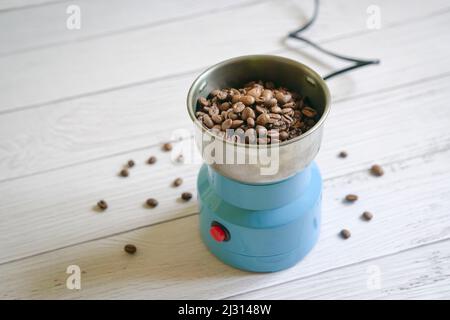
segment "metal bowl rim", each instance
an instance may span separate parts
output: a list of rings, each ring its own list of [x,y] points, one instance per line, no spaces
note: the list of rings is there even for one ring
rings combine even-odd
[[[216,70],[216,69],[228,64],[248,59],[257,58],[271,59],[292,64],[304,69],[309,72],[308,76],[312,75],[316,83],[320,84],[324,91],[325,95],[325,103],[324,110],[318,122],[308,131],[293,139],[279,143],[279,147],[283,147],[301,140],[312,134],[322,126],[330,111],[330,94],[329,89],[322,77],[316,72],[305,64],[292,59],[274,55],[244,55],[225,60],[211,66],[205,70],[198,76],[196,78],[191,85],[187,97],[187,107],[189,115],[194,124],[198,125],[205,132],[213,137],[231,145],[248,148],[257,148],[260,146],[256,144],[247,144],[238,142],[234,142],[224,139],[208,130],[201,124],[195,116],[194,106],[191,103],[194,93],[194,88],[211,73]],[[265,145],[270,146],[271,144]]]

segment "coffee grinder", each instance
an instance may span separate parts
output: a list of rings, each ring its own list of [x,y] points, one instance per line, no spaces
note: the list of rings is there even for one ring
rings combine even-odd
[[[223,262],[239,269],[256,272],[272,272],[289,268],[306,256],[318,240],[321,220],[322,179],[318,167],[313,161],[320,148],[324,122],[329,112],[330,94],[326,84],[320,75],[302,63],[282,57],[269,55],[252,55],[230,59],[213,66],[202,73],[194,82],[189,91],[187,99],[188,112],[195,125],[195,141],[206,163],[201,167],[197,180],[200,228],[201,237],[208,249]],[[282,142],[275,149],[263,150],[264,146],[239,143],[220,138],[204,128],[196,119],[195,113],[198,97],[207,97],[213,89],[230,87],[239,88],[244,84],[254,80],[270,81],[308,98],[311,104],[320,113],[320,119],[310,130],[293,139]],[[216,146],[232,149],[232,153],[224,152],[228,157],[257,160],[244,163],[233,163],[227,161],[215,162],[204,152],[211,144],[213,140]],[[258,157],[261,151],[266,152],[267,157]]]

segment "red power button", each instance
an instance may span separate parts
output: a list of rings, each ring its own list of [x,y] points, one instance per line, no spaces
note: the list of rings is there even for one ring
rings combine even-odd
[[[221,242],[229,240],[229,234],[225,227],[224,227],[216,222],[213,222],[210,229],[210,233],[213,238],[214,239],[218,242]]]

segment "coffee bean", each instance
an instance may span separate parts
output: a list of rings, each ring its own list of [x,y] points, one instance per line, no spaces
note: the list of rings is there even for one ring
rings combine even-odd
[[[259,86],[257,86],[253,88],[248,91],[247,94],[254,97],[255,99],[260,97],[262,93],[262,88]]]
[[[248,119],[249,118],[255,118],[255,112],[249,107],[245,107],[243,111],[242,110],[242,114],[241,116],[244,121]]]
[[[268,113],[268,110],[265,108],[261,106],[256,106],[255,109],[258,114]]]
[[[293,108],[295,105],[295,103],[291,101],[291,102],[283,104],[282,107],[283,108]]]
[[[216,89],[212,91],[210,95],[213,97],[217,96],[220,92],[220,90]]]
[[[264,104],[265,106],[269,108],[273,107],[277,105],[277,99],[273,98],[266,100]]]
[[[230,94],[231,96],[240,95],[240,91],[238,89],[232,88],[230,90]]]
[[[383,168],[379,165],[376,164],[372,166],[370,170],[372,174],[372,175],[377,176],[378,176],[378,177],[383,175],[384,173],[384,172]]]
[[[223,119],[224,120],[228,119],[228,111],[222,111],[221,114],[220,114]]]
[[[371,212],[365,211],[364,213],[363,211],[362,217],[364,220],[369,221],[373,218],[373,214]]]
[[[234,120],[238,119],[239,116],[233,112],[228,112],[228,118]]]
[[[348,155],[346,151],[342,151],[337,155],[341,158],[346,158]]]
[[[285,123],[290,124],[295,120],[290,116],[286,114],[285,113],[282,117],[282,119],[283,119]]]
[[[222,111],[226,111],[232,107],[231,103],[229,102],[225,102],[221,104],[219,108]]]
[[[343,239],[347,239],[351,237],[351,232],[349,230],[345,229],[344,229],[342,230],[341,230],[340,234]]]
[[[130,168],[134,167],[135,163],[133,160],[129,160],[127,164],[129,168]]]
[[[303,128],[305,124],[302,122],[297,120],[293,125],[294,128],[298,129]]]
[[[282,109],[280,107],[276,106],[273,107],[269,110],[273,113],[277,113],[276,114],[282,113]]]
[[[220,91],[217,95],[216,97],[220,100],[224,100],[227,99],[228,95],[228,93],[224,91]]]
[[[261,114],[257,117],[256,122],[258,125],[265,126],[268,122],[269,124],[270,118],[270,116],[268,114],[264,113]]]
[[[260,97],[255,99],[255,104],[258,105],[263,105],[265,101],[264,102],[264,98]]]
[[[289,93],[285,93],[278,91],[275,95],[275,97],[278,103],[283,104],[284,104],[290,101],[292,97]]]
[[[183,192],[181,196],[181,199],[185,201],[189,201],[192,197],[192,194],[189,192]]]
[[[171,151],[172,149],[172,144],[170,143],[164,143],[162,147],[162,150],[166,152]]]
[[[233,122],[233,120],[232,119],[228,119],[224,121],[221,126],[222,130],[224,130],[224,131],[230,128],[231,128],[231,126]]]
[[[290,100],[291,102],[292,96],[290,93],[286,92],[284,95],[283,103],[284,101],[284,103],[288,103]]]
[[[358,196],[353,194],[348,194],[347,196],[346,194],[345,200],[348,202],[354,202],[358,200]]]
[[[233,95],[231,101],[233,104],[239,102],[242,96],[239,92],[238,94]]]
[[[313,109],[309,107],[304,107],[302,110],[302,114],[306,116],[307,117],[312,118],[316,116],[317,112]]]
[[[288,137],[288,133],[285,131],[281,131],[280,133],[280,137],[281,141],[283,141],[287,139]]]
[[[205,98],[204,97],[200,97],[198,100],[199,104],[204,107],[207,106],[209,106],[210,102]]]
[[[107,201],[101,200],[97,203],[97,207],[101,210],[103,211],[107,209],[108,208],[108,204],[105,202]]]
[[[270,113],[268,114],[271,119],[274,119],[279,120],[283,117],[279,114],[274,113]]]
[[[124,170],[123,168],[120,172],[120,176],[124,177],[128,177],[129,176],[129,172],[128,170],[124,168]]]
[[[218,115],[214,115],[210,118],[215,122],[213,123],[220,124],[221,124],[223,120],[222,117],[223,116]]]
[[[152,156],[148,159],[147,163],[150,164],[154,164],[157,160],[158,159],[154,156]]]
[[[267,136],[267,132],[268,132],[266,128],[263,126],[258,125],[256,128],[256,133],[257,131],[258,136],[262,137]]]
[[[245,103],[239,102],[238,102],[233,105],[233,112],[236,113],[240,113],[246,108],[244,104]]]
[[[157,200],[153,198],[150,198],[146,200],[146,203],[148,207],[153,208],[157,206],[158,205],[158,201]]]
[[[273,91],[268,89],[264,89],[262,93],[262,98],[263,96],[264,101],[267,101],[273,98]]]
[[[241,102],[247,106],[249,106],[255,103],[255,98],[253,96],[249,95],[245,95],[240,98],[240,102]]]
[[[214,122],[212,120],[209,115],[204,115],[203,118],[203,123],[207,126],[205,127],[212,128],[214,126]]]
[[[209,116],[211,116],[211,117],[215,115],[218,115],[220,112],[219,107],[218,109],[217,105],[212,105],[214,106],[211,106],[208,112]]]
[[[244,139],[239,134],[225,133],[229,129],[243,129],[244,131],[257,125],[270,129],[276,129],[285,133],[277,137],[268,137],[260,136],[260,143],[272,143],[289,140],[299,136],[316,125],[317,111],[309,105],[305,105],[304,101],[310,102],[308,98],[282,87],[274,88],[272,82],[252,81],[239,88],[214,89],[206,98],[200,97],[197,105],[196,114],[198,121],[215,135],[236,141]],[[245,143],[249,143],[251,139],[245,138]]]
[[[136,246],[131,244],[127,244],[126,246],[125,244],[124,250],[126,253],[131,254],[135,254],[137,250]]]
[[[233,120],[232,123],[231,128],[234,129],[238,128],[239,127],[243,124],[243,121],[241,120]]]
[[[183,182],[184,181],[180,178],[176,178],[173,182],[173,186],[176,187],[180,186]]]
[[[277,91],[275,95],[275,97],[278,103],[282,103],[280,104],[284,103],[284,94],[282,92],[278,91]]]

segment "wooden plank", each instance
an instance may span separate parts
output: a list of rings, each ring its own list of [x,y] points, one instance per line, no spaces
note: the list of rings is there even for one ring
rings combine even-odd
[[[365,172],[359,172],[325,182],[322,232],[319,242],[313,251],[298,265],[285,271],[271,274],[252,274],[233,269],[222,264],[209,253],[201,242],[197,230],[197,215],[94,241],[5,264],[0,266],[0,298],[7,298],[131,298],[144,297],[149,299],[180,298],[212,299],[222,298],[263,288],[379,257],[389,255],[415,247],[450,238],[450,172],[448,168],[450,150],[385,166],[386,175],[381,178],[373,178]],[[82,276],[81,291],[65,289],[66,267],[74,264],[78,265],[85,272]],[[360,200],[352,206],[342,205],[341,198],[350,191],[358,193]],[[128,243],[136,244],[139,252],[134,256],[126,255],[121,248]],[[342,227],[348,227],[354,235],[344,242],[337,234]],[[372,210],[375,218],[369,223],[358,218],[363,210]],[[74,227],[67,224],[58,224],[60,231],[51,235],[56,239]],[[97,217],[106,223],[118,213],[112,211]],[[89,228],[89,223],[85,223],[84,228]]]
[[[15,10],[4,13],[0,20],[0,56],[8,55],[19,52],[57,45],[89,38],[107,35],[117,32],[130,31],[137,28],[146,28],[202,15],[224,10],[237,9],[241,6],[250,5],[255,1],[249,0],[214,1],[214,5],[211,1],[202,0],[198,1],[193,0],[183,1],[158,1],[132,0],[125,2],[118,0],[77,0],[68,2],[58,2],[47,5],[43,5],[25,10]],[[66,21],[69,16],[67,12],[68,6],[79,6],[80,12],[80,29],[71,30],[67,28]]]
[[[52,4],[61,1],[65,1],[63,0],[0,0],[0,13],[13,10],[20,10],[30,8],[34,8],[38,6]]]
[[[91,162],[0,183],[0,193],[3,200],[0,205],[0,261],[6,261],[151,224],[197,212],[194,203],[182,204],[175,201],[182,190],[195,191],[195,178],[200,164],[176,166],[170,162],[170,154],[162,154],[157,145],[147,149],[129,152]],[[395,163],[402,160],[450,149],[450,134],[447,129],[450,125],[450,109],[446,107],[450,83],[447,77],[395,90],[344,101],[335,104],[335,108],[328,119],[322,148],[317,160],[326,179],[358,172],[365,172],[374,163]],[[149,132],[141,135],[160,137],[163,142],[165,137],[162,127],[159,132],[150,124],[165,122],[158,113],[148,118]],[[128,159],[135,159],[138,164],[128,179],[121,179],[115,175]],[[106,214],[99,215],[92,211],[91,206],[103,197],[110,203],[111,209]],[[160,199],[161,205],[155,210],[144,209],[141,204],[149,197]],[[178,176],[185,178],[185,185],[179,190],[169,187],[171,180]],[[102,115],[84,113],[84,121],[79,121],[80,129],[91,119],[96,124]],[[156,154],[160,160],[153,168],[143,163],[150,154]],[[141,115],[129,108],[130,123],[136,123]],[[344,160],[336,158],[337,153],[344,149],[349,152],[349,157]],[[97,140],[97,149],[116,142]],[[52,149],[42,156],[42,161],[52,161]],[[61,131],[69,122],[62,117],[59,126]],[[93,131],[88,137],[93,140],[99,135]],[[425,126],[434,130],[422,130],[418,135],[418,129]],[[106,108],[103,114],[112,115]],[[112,99],[118,103],[123,103],[118,99]],[[31,122],[23,126],[33,126]],[[34,229],[38,223],[40,230]],[[112,126],[109,132],[115,132]],[[38,135],[35,139],[44,139]],[[135,147],[130,143],[129,148]],[[195,150],[191,143],[191,150]],[[12,161],[10,167],[14,169]]]
[[[440,242],[410,250],[394,255],[367,261],[321,274],[306,278],[232,297],[234,299],[370,299],[450,299],[450,240]]]
[[[168,139],[174,129],[190,127],[190,122],[184,108],[187,89],[197,73],[187,75],[106,93],[81,98],[14,113],[3,114],[0,118],[0,180],[9,179],[75,164],[151,145],[162,139]],[[440,43],[450,43],[450,33],[436,33],[435,29],[448,27],[448,14],[409,25],[337,41],[329,46],[339,50],[357,48],[363,56],[380,56],[383,62],[380,66],[367,68],[336,79],[330,80],[329,84],[333,94],[333,102],[371,93],[375,97],[380,91],[414,82],[425,83],[450,71],[450,59],[445,50],[433,50]],[[318,69],[323,75],[332,69],[331,65],[342,66],[334,61],[329,61],[324,56],[325,66],[317,62],[313,51],[307,49],[301,53],[289,52],[283,55],[302,61]],[[363,102],[373,108],[378,108],[377,100],[371,99]],[[339,114],[340,108],[333,103],[333,113]],[[435,93],[435,89],[425,86],[430,90],[424,94]],[[346,139],[336,142],[341,147],[349,148],[342,144]],[[413,91],[407,91],[403,97],[413,94]],[[411,52],[406,60],[404,52]],[[430,58],[424,60],[424,55]]]
[[[90,94],[156,79],[199,69],[233,56],[248,54],[273,52],[284,48],[280,40],[291,30],[296,28],[304,20],[298,17],[305,12],[288,2],[263,2],[256,5],[231,12],[223,11],[176,23],[93,39],[0,58],[0,72],[9,76],[0,78],[0,111],[7,111],[39,105],[81,95]],[[346,6],[334,1],[324,3],[320,22],[309,33],[312,38],[319,40],[331,39],[370,31],[361,22],[365,19],[336,19],[336,17],[359,16],[366,17],[366,7]],[[410,10],[397,9],[397,3],[391,7],[391,1],[385,1],[382,6],[387,13],[395,10],[395,24],[417,18],[429,15],[435,10],[427,11],[420,6]],[[444,32],[441,37],[442,45],[449,34]],[[376,53],[371,42],[369,53]],[[240,45],[229,45],[230,41]],[[333,5],[328,10],[325,5]],[[410,8],[409,1],[404,4]],[[410,15],[411,11],[419,16]],[[446,30],[448,24],[441,29]]]

